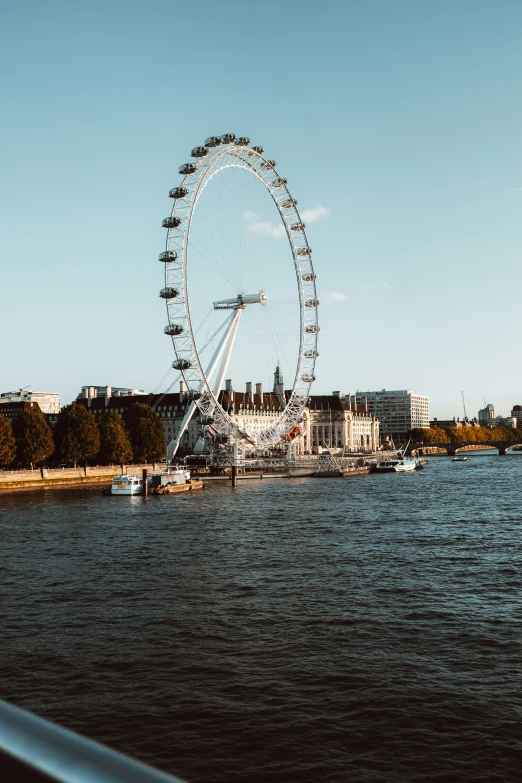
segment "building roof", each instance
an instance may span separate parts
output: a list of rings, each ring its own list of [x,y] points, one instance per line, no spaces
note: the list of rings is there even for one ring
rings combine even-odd
[[[359,403],[355,406],[354,404],[350,405],[337,395],[313,395],[309,397],[309,402],[308,406],[311,411],[326,411],[330,410],[335,411],[350,411],[360,413],[369,413],[365,406]]]

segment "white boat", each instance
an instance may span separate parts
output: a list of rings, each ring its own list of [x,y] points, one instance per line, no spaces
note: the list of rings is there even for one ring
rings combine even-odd
[[[409,441],[405,448],[397,451],[397,456],[393,458],[386,458],[378,461],[373,469],[376,472],[408,472],[423,469],[423,464],[420,459],[406,456],[406,452],[409,445]]]
[[[457,455],[453,457],[452,461],[460,462],[469,461],[469,458],[470,457]]]
[[[110,495],[138,495],[143,494],[143,478],[136,475],[122,474],[113,477],[110,490]]]
[[[408,472],[420,469],[422,468],[422,463],[417,459],[410,457],[398,457],[396,458],[387,458],[377,462],[374,468],[374,472]]]
[[[165,470],[150,473],[147,478],[147,487],[150,492],[152,490],[157,491],[162,488],[174,485],[186,485],[190,484],[191,475],[188,469],[177,467],[169,467]],[[142,476],[126,474],[113,476],[109,495],[141,495],[144,493],[143,480]]]

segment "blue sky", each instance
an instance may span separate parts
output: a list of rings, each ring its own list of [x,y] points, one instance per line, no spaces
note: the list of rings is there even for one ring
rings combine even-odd
[[[143,2],[7,2],[3,3],[0,49],[2,82],[0,279],[1,391],[30,384],[36,389],[57,390],[67,402],[86,384],[155,388],[172,361],[172,347],[162,333],[166,315],[158,295],[163,272],[156,260],[166,238],[160,222],[170,209],[168,190],[180,181],[176,169],[207,136],[231,131],[249,136],[275,158],[304,210],[323,206],[328,215],[308,226],[320,294],[321,339],[315,391],[409,388],[430,396],[432,416],[461,415],[460,391],[465,390],[468,411],[476,412],[485,397],[503,414],[522,399],[520,340],[522,165],[522,4],[515,0],[321,2],[208,3]]]

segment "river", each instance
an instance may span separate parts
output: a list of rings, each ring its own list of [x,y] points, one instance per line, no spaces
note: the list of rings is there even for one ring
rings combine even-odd
[[[437,456],[419,473],[332,479],[242,481],[236,490],[216,481],[203,492],[177,497],[107,498],[97,489],[45,490],[0,495],[2,557],[1,697],[194,783],[288,783],[376,781],[520,781],[522,777],[522,544],[522,456],[473,456],[464,464]]]

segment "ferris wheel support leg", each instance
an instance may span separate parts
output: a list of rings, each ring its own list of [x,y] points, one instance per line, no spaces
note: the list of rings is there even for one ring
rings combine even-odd
[[[228,366],[237,331],[240,318],[241,317],[242,309],[238,309],[232,321],[230,328],[225,336],[228,338],[230,332],[230,337],[225,355],[222,362],[219,373],[214,384],[213,393],[215,397],[219,394]]]
[[[218,386],[218,391],[213,393],[217,395],[227,368],[240,317],[242,310],[238,309],[235,314],[225,332],[215,352],[207,369],[206,374],[207,380],[212,376],[221,357],[227,346],[227,352],[224,359],[217,382]],[[188,426],[196,408],[196,404],[193,400],[189,406],[181,423],[180,428],[174,441],[168,447],[168,459],[171,461],[177,452],[182,437]]]

